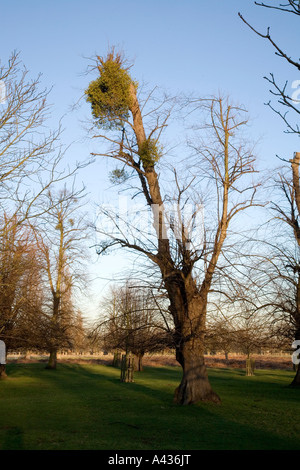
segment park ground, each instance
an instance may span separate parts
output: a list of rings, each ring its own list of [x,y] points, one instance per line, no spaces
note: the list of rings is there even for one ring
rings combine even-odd
[[[144,372],[135,372],[134,383],[121,383],[120,370],[111,366],[109,357],[103,356],[96,358],[62,358],[56,371],[46,370],[44,360],[14,358],[7,364],[8,378],[0,382],[0,450],[7,450],[219,450],[300,450],[300,411],[299,406],[300,390],[288,387],[294,375],[290,357],[270,357],[264,356],[256,358],[257,368],[253,377],[246,377],[242,358],[232,357],[226,365],[223,356],[207,358],[209,378],[214,389],[222,399],[221,405],[205,403],[189,406],[178,406],[173,403],[174,390],[180,381],[181,371],[171,356],[154,356],[146,358]]]

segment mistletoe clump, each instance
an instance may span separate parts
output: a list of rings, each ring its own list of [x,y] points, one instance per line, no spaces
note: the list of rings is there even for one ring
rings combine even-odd
[[[121,55],[112,53],[108,54],[107,59],[98,58],[99,62],[98,68],[100,75],[97,79],[91,82],[85,92],[87,96],[87,100],[91,105],[93,115],[100,127],[112,129],[121,127],[124,120],[128,119],[131,103],[130,86],[133,82],[127,70],[123,65]]]
[[[158,162],[162,155],[162,151],[161,148],[159,148],[155,139],[147,138],[143,143],[139,151],[139,156],[142,162],[145,169],[154,166],[156,162]]]
[[[125,182],[128,178],[129,176],[123,167],[122,169],[116,168],[110,174],[110,180],[112,184],[119,184]]]

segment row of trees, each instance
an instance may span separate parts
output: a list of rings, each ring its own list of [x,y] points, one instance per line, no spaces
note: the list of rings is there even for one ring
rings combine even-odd
[[[137,361],[136,366],[137,370],[142,370],[142,359],[145,354],[172,352],[175,348],[175,333],[173,320],[167,308],[166,295],[154,293],[152,289],[146,286],[138,286],[128,280],[125,284],[113,286],[101,305],[101,313],[100,318],[93,329],[89,330],[90,338],[100,349],[112,352],[118,351],[122,353],[134,355]],[[248,358],[253,354],[275,351],[290,352],[293,335],[293,327],[281,317],[280,328],[276,327],[276,321],[269,315],[244,311],[244,309],[232,315],[224,315],[224,307],[222,318],[213,311],[209,312],[205,336],[205,349],[207,354],[223,353],[228,361],[230,352],[242,354]]]

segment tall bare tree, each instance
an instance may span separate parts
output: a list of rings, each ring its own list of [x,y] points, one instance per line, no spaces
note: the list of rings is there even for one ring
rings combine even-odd
[[[83,277],[82,265],[85,251],[82,242],[87,236],[86,223],[79,211],[79,203],[82,196],[82,191],[69,191],[66,187],[58,193],[49,192],[47,196],[48,200],[48,208],[45,214],[40,218],[34,228],[36,241],[42,257],[45,276],[45,287],[50,295],[46,326],[48,330],[45,338],[46,346],[50,353],[47,367],[55,370],[57,363],[57,351],[63,347],[71,347],[70,340],[75,314],[72,302],[72,290]]]
[[[300,202],[299,172],[300,152],[296,152],[290,160],[283,159],[289,164],[284,171],[279,171],[276,185],[281,191],[281,199],[273,204],[277,218],[287,229],[284,244],[280,245],[273,243],[273,254],[268,258],[270,275],[274,289],[273,306],[276,313],[281,312],[288,321],[284,323],[283,330],[287,329],[285,325],[290,324],[289,330],[294,332],[296,340],[300,339],[300,293],[299,264],[300,232],[299,228]],[[270,107],[284,122],[286,126],[286,132],[300,136],[300,130],[298,122],[300,113],[299,85],[300,81],[296,79],[293,85],[288,87],[288,81],[280,85],[272,72],[269,77],[264,77],[272,86],[270,93],[276,97],[281,108],[277,109],[269,102]],[[276,55],[284,61],[299,75],[300,67],[299,57],[294,58],[278,42],[271,33],[268,26],[266,33],[260,32],[246,21],[243,16],[239,13],[240,18],[255,34],[267,41],[273,48]],[[256,5],[265,9],[275,10],[280,14],[290,14],[290,20],[300,18],[300,4],[298,0],[288,0],[284,3],[277,1],[255,2]],[[298,371],[292,385],[300,385],[300,371]],[[279,288],[278,283],[285,285],[285,289]],[[292,251],[287,247],[292,245]],[[289,242],[292,234],[293,241]],[[276,266],[273,259],[277,259]],[[293,247],[295,243],[297,247]]]
[[[64,170],[63,163],[64,152],[60,141],[61,135],[61,125],[55,130],[51,130],[48,126],[51,108],[49,104],[49,90],[42,88],[41,74],[33,79],[20,58],[20,54],[14,52],[10,56],[7,64],[0,63],[0,191],[0,231],[1,243],[10,243],[10,252],[5,252],[6,260],[10,259],[11,265],[7,264],[2,253],[2,268],[10,271],[9,288],[6,281],[2,278],[1,286],[2,292],[2,307],[0,313],[0,323],[6,325],[5,329],[7,332],[8,324],[16,326],[12,318],[16,313],[14,281],[20,291],[20,284],[17,278],[22,279],[29,273],[27,267],[21,266],[25,257],[20,255],[22,263],[17,264],[17,246],[20,254],[19,245],[21,239],[27,229],[21,226],[26,221],[39,216],[49,209],[49,204],[43,204],[43,197],[47,198],[46,193],[53,185],[71,176],[80,168],[81,164],[76,163],[72,170]],[[29,309],[29,297],[17,307],[19,313]],[[33,286],[33,279],[29,280],[28,286]],[[38,297],[38,286],[36,286],[36,300]],[[18,326],[21,320],[18,315]],[[14,305],[13,310],[8,304]],[[24,284],[21,289],[26,290]],[[13,232],[9,236],[8,231]]]
[[[31,344],[31,330],[26,325],[34,323],[38,323],[38,317],[42,303],[40,265],[37,247],[30,227],[19,224],[16,216],[10,217],[5,214],[1,221],[0,240],[0,338],[6,343],[6,350],[16,349],[21,347],[25,348]]]
[[[170,100],[159,101],[155,98],[154,107],[150,107],[150,95],[142,102],[137,93],[138,85],[131,77],[120,55],[112,52],[104,59],[98,56],[97,63],[99,77],[91,82],[86,92],[88,100],[91,104],[96,126],[106,128],[112,132],[97,136],[110,144],[110,149],[100,154],[120,162],[122,166],[114,175],[125,181],[136,178],[135,183],[140,188],[134,192],[138,192],[144,197],[144,206],[148,212],[143,217],[151,216],[154,231],[147,237],[143,230],[133,232],[136,225],[127,218],[121,227],[121,217],[116,218],[111,211],[105,211],[115,228],[108,233],[108,227],[98,230],[107,236],[98,251],[103,252],[116,245],[127,248],[145,256],[159,270],[163,286],[167,293],[175,328],[176,357],[183,370],[182,381],[176,390],[174,399],[177,404],[189,404],[202,401],[220,402],[220,398],[211,388],[204,360],[204,341],[208,295],[227,234],[229,223],[240,212],[253,204],[255,189],[249,176],[253,173],[254,156],[241,145],[237,145],[236,137],[240,128],[246,123],[243,110],[233,106],[221,97],[202,102],[198,100],[191,103],[193,111],[204,107],[210,117],[208,128],[213,135],[210,146],[206,140],[206,147],[194,148],[195,159],[193,166],[190,155],[181,163],[185,170],[185,182],[181,177],[182,170],[179,159],[173,165],[168,176],[174,181],[168,194],[170,183],[161,176],[161,162],[163,154],[160,144],[161,135],[167,124],[170,113]],[[199,195],[200,182],[206,179],[207,183],[212,182],[217,191],[215,228],[201,236],[200,218],[203,199]],[[195,267],[202,266],[202,277],[195,276]],[[190,200],[193,208],[188,215],[185,210]],[[167,209],[171,202],[177,208],[170,213]],[[200,159],[207,167],[201,172]],[[244,176],[246,181],[245,187],[240,181]],[[245,198],[239,201],[237,196],[242,194]]]
[[[272,244],[270,240],[267,244],[269,256],[267,259],[267,279],[269,279],[267,292],[273,286],[273,294],[271,303],[278,324],[283,321],[282,332],[290,338],[299,341],[300,339],[300,230],[299,226],[300,210],[300,186],[299,175],[300,153],[295,153],[294,157],[290,161],[290,166],[285,166],[278,174],[275,180],[275,190],[279,191],[278,197],[273,197],[272,208],[277,227],[278,235],[277,239]],[[300,386],[300,371],[298,367],[296,375],[292,383],[293,386]]]

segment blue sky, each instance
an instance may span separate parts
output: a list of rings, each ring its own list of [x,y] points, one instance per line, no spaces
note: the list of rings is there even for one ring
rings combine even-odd
[[[216,0],[212,1],[192,0],[181,1],[177,0],[109,0],[53,0],[49,2],[38,0],[11,0],[0,4],[0,58],[4,64],[13,50],[20,51],[22,60],[33,76],[42,73],[42,86],[53,87],[49,100],[53,103],[52,123],[56,123],[64,115],[65,132],[62,141],[67,145],[74,142],[66,156],[68,161],[87,158],[90,150],[82,121],[89,116],[89,108],[85,104],[71,112],[71,107],[79,100],[92,77],[84,74],[94,54],[105,55],[109,46],[114,45],[123,49],[127,57],[135,62],[131,74],[140,82],[145,81],[152,87],[157,84],[171,92],[193,92],[202,97],[223,92],[247,107],[252,120],[251,133],[255,141],[260,140],[257,149],[258,159],[263,167],[273,167],[277,165],[276,153],[289,159],[299,147],[298,138],[284,134],[284,124],[264,103],[270,99],[269,87],[263,77],[273,71],[280,82],[298,80],[297,73],[275,54],[271,46],[251,32],[238,17],[239,10],[248,21],[264,33],[269,25],[275,39],[297,59],[300,35],[296,17],[257,7],[252,0]],[[96,202],[101,199],[107,188],[107,165],[101,160],[80,175]],[[105,277],[113,263],[104,259],[99,273]]]

